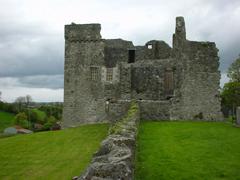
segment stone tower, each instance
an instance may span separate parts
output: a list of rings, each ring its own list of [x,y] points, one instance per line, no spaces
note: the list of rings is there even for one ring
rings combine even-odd
[[[80,25],[73,24],[65,26],[65,58],[64,97],[64,109],[63,116],[64,122],[67,122],[68,126],[74,126],[78,124],[96,122],[100,120],[104,119],[105,114],[105,110],[103,98],[103,87],[101,81],[100,82],[101,68],[100,68],[104,63],[104,44],[100,34],[101,27],[100,24],[88,24]],[[91,80],[91,75],[94,76]]]

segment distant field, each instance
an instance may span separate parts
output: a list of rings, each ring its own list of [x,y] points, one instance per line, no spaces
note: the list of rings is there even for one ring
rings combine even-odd
[[[83,171],[90,161],[93,154],[99,147],[101,142],[107,134],[108,126],[107,124],[100,124],[96,125],[86,125],[74,128],[58,131],[54,131],[44,132],[27,135],[21,135],[0,139],[0,179],[39,179],[70,179],[74,176],[79,175]]]
[[[156,180],[160,179],[167,180],[178,179],[201,180],[205,179],[207,180],[222,179],[235,180],[240,179],[240,128],[233,127],[229,124],[213,122],[144,122],[140,124],[137,150],[136,169],[136,180]]]
[[[14,114],[9,113],[0,111],[0,133],[3,132],[4,129],[13,125],[14,123]]]

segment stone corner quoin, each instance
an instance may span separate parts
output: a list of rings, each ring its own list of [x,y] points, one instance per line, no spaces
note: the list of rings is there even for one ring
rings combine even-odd
[[[135,100],[138,104],[140,109],[140,119],[151,120],[196,120],[217,121],[222,120],[222,114],[220,108],[219,82],[220,78],[218,50],[214,42],[198,42],[187,40],[185,24],[183,17],[177,17],[175,32],[173,35],[173,43],[171,48],[166,42],[159,40],[152,40],[141,46],[134,46],[131,41],[119,39],[103,39],[100,34],[101,28],[101,24],[71,24],[65,26],[65,57],[64,98],[63,123],[64,127],[76,126],[83,123],[96,123],[106,121],[113,122],[122,117],[127,111],[131,100]]]

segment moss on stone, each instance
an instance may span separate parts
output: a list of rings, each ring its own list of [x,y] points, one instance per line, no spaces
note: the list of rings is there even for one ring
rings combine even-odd
[[[109,134],[119,134],[124,127],[139,110],[137,103],[134,101],[132,101],[129,109],[125,116],[113,125],[111,126],[109,130]]]

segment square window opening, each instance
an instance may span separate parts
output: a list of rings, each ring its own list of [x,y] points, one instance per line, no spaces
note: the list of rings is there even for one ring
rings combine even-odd
[[[100,78],[99,73],[99,68],[97,67],[92,67],[90,68],[91,72],[91,80],[95,80],[93,81],[99,80],[99,76]]]
[[[152,44],[148,44],[147,47],[148,49],[152,49],[153,48]]]

